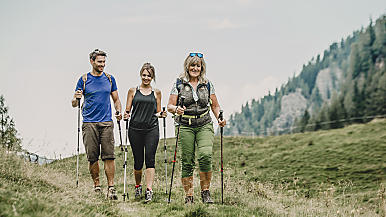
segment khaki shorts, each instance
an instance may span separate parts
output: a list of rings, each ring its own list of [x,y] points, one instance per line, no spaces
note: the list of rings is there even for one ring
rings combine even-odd
[[[98,161],[100,155],[102,160],[111,159],[115,159],[114,152],[114,137],[113,130],[114,126],[112,121],[108,122],[101,122],[83,123],[82,128],[83,141],[85,148],[87,156],[89,162],[94,162]]]

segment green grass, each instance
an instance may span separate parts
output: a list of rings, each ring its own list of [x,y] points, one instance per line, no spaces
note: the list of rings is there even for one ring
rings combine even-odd
[[[386,120],[377,120],[367,124],[352,125],[343,129],[260,138],[232,137],[224,137],[224,205],[221,205],[221,196],[219,138],[216,138],[214,146],[212,194],[215,204],[207,206],[200,202],[198,170],[196,168],[194,181],[195,191],[195,205],[185,206],[183,202],[184,196],[180,180],[180,160],[177,161],[171,203],[166,202],[167,197],[165,193],[163,153],[163,141],[160,142],[157,154],[156,173],[154,188],[154,200],[149,204],[134,200],[133,160],[130,149],[128,156],[128,168],[129,200],[122,202],[123,182],[123,154],[117,147],[116,152],[116,186],[120,197],[118,201],[107,201],[104,196],[97,195],[92,192],[92,184],[85,155],[80,155],[80,179],[79,188],[75,187],[76,157],[67,158],[48,165],[40,166],[26,162],[14,155],[0,149],[0,216],[385,216],[386,212],[385,190],[386,154]],[[170,184],[171,164],[175,143],[175,139],[168,139],[168,185]],[[106,192],[106,178],[101,168],[102,191]]]

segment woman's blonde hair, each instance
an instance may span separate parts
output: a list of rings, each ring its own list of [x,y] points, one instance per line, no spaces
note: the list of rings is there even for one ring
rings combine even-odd
[[[151,77],[155,83],[155,70],[154,66],[151,65],[151,63],[144,63],[144,64],[141,69],[140,72],[140,76],[142,76],[143,71],[146,70],[150,73]]]
[[[205,61],[203,57],[193,56],[188,55],[184,62],[184,72],[178,77],[181,79],[186,79],[188,82],[190,79],[189,72],[189,68],[191,65],[201,63],[201,72],[198,78],[199,82],[202,83],[207,83],[208,81],[208,79],[206,77],[206,65]]]

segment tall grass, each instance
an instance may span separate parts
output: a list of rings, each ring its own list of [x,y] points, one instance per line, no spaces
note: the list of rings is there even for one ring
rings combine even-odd
[[[14,155],[0,149],[0,216],[385,216],[386,212],[385,195],[386,120],[378,120],[367,124],[350,126],[343,129],[262,138],[228,137],[224,138],[224,205],[221,205],[221,186],[219,168],[219,137],[214,143],[213,176],[211,191],[215,204],[207,205],[201,203],[198,170],[194,174],[195,200],[194,205],[186,206],[180,180],[180,160],[177,161],[172,193],[172,202],[168,204],[165,192],[163,142],[160,143],[156,158],[156,173],[154,187],[154,200],[149,204],[134,200],[133,159],[130,151],[128,156],[128,190],[130,198],[126,202],[122,202],[123,184],[123,153],[117,148],[116,153],[116,187],[120,196],[118,201],[107,201],[104,194],[98,195],[92,192],[92,182],[88,170],[87,160],[84,155],[80,155],[80,183],[78,188],[75,187],[75,177],[76,161],[75,157],[63,159],[48,165],[40,166],[26,162]],[[175,140],[168,138],[168,186],[170,183],[171,163]],[[104,193],[106,193],[106,178],[101,168],[101,180]]]

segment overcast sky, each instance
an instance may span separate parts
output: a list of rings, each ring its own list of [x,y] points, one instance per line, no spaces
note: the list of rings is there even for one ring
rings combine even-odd
[[[105,71],[115,76],[122,105],[125,106],[128,89],[140,83],[139,70],[144,62],[151,62],[156,68],[156,87],[163,92],[162,105],[166,105],[171,87],[177,76],[182,70],[183,62],[188,53],[192,51],[202,52],[207,63],[207,76],[214,84],[219,101],[227,118],[232,113],[240,110],[242,104],[251,99],[261,97],[287,81],[290,76],[299,73],[302,65],[327,48],[332,42],[338,42],[363,26],[367,26],[371,16],[374,20],[386,12],[386,1],[382,0],[323,0],[318,1],[308,0],[277,1],[259,0],[198,0],[194,1],[172,0],[142,0],[82,1],[68,0],[64,1],[42,0],[27,1],[9,0],[0,0],[0,63],[1,68],[0,91],[4,96],[21,137],[25,148],[36,153],[50,157],[68,156],[76,153],[77,135],[77,110],[71,107],[71,102],[76,83],[80,76],[92,69],[87,56],[93,49],[98,48],[107,52],[108,56]],[[168,116],[167,136],[173,136],[172,116]],[[84,151],[82,143],[80,151]]]

